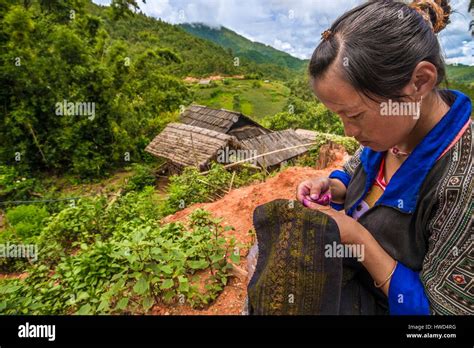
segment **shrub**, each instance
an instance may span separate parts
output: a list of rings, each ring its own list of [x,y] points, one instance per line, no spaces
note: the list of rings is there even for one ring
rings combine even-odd
[[[44,221],[49,215],[49,214],[45,207],[41,207],[36,205],[21,205],[14,208],[8,209],[6,213],[7,223],[12,226],[12,227],[16,233],[22,240],[26,241],[32,237],[39,235],[44,225]]]
[[[156,181],[155,173],[151,166],[139,164],[135,164],[132,165],[134,172],[134,174],[128,181],[125,191],[139,191],[143,190],[147,186],[154,186]]]
[[[256,80],[255,79],[252,83],[252,88],[260,88],[262,84],[261,83],[260,81]]]
[[[11,166],[0,165],[0,201],[17,200],[27,200],[31,198],[31,194],[41,189],[40,184],[36,179],[28,178],[20,174],[15,167]]]
[[[297,159],[296,164],[300,166],[309,166],[311,167],[315,165],[318,159],[321,146],[331,141],[335,143],[343,146],[350,155],[353,155],[360,145],[354,138],[340,136],[332,134],[323,133],[319,133],[315,145],[312,145],[309,151],[299,158]]]
[[[79,244],[84,242],[89,243],[96,239],[96,237],[106,238],[107,236],[100,236],[101,232],[105,230],[101,226],[103,219],[103,214],[105,207],[105,198],[98,198],[96,199],[82,199],[71,205],[52,217],[47,225],[38,237],[39,251],[40,260],[48,264],[54,264],[63,256]]]

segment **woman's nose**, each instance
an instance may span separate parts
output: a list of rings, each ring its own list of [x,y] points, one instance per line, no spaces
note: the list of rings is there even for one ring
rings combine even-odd
[[[353,137],[357,138],[361,132],[359,128],[353,125],[352,125],[348,122],[343,122],[344,130],[345,135],[349,137]]]

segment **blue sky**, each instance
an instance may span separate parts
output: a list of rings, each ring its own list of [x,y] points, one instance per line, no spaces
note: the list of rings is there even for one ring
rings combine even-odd
[[[340,15],[349,9],[363,2],[362,0],[147,0],[145,4],[138,0],[142,12],[149,16],[155,17],[174,24],[188,22],[201,22],[215,27],[224,26],[240,34],[253,41],[265,43],[299,58],[309,58],[320,39],[320,34]],[[469,0],[451,0],[451,5],[455,12],[451,16],[451,22],[446,29],[439,34],[439,39],[448,62],[456,62],[465,64],[474,65],[474,42],[468,30],[471,16],[467,11]],[[111,0],[92,0],[96,3],[108,5]]]

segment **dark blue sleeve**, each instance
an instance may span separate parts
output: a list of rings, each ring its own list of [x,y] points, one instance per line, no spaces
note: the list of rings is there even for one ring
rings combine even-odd
[[[330,179],[337,179],[341,181],[346,187],[347,188],[351,179],[351,176],[346,172],[342,170],[334,170],[329,176]]]
[[[391,315],[429,315],[430,311],[429,302],[424,290],[424,287],[420,279],[419,274],[399,262],[391,279],[388,295],[389,311]]]
[[[342,170],[336,170],[330,173],[329,178],[332,179],[337,179],[339,180],[347,187],[351,179],[351,177],[349,174]],[[330,206],[335,209],[340,211],[344,208],[344,204],[341,204],[330,202]]]

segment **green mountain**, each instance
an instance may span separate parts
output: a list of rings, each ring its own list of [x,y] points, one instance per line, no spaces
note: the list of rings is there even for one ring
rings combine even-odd
[[[235,32],[224,27],[217,28],[213,28],[201,23],[193,23],[189,24],[182,24],[179,26],[189,33],[197,37],[211,41],[227,49],[231,53],[236,56],[245,58],[262,66],[266,66],[273,65],[290,72],[301,71],[306,68],[307,60],[303,60],[292,56],[285,52],[280,51],[270,46],[258,42],[254,42],[240,35]]]
[[[169,72],[181,77],[188,76],[203,76],[215,74],[237,75],[241,74],[258,76],[271,79],[287,80],[293,75],[292,70],[304,65],[304,62],[287,54],[261,44],[256,44],[259,50],[247,50],[248,54],[239,56],[240,60],[238,67],[234,63],[234,53],[226,46],[193,33],[188,32],[185,27],[170,24],[158,19],[139,14],[130,15],[124,18],[114,19],[110,14],[111,8],[90,4],[89,10],[102,18],[109,34],[116,40],[123,40],[128,47],[128,51],[139,56],[144,50],[160,48],[168,49],[179,56],[181,60],[179,64],[168,67]],[[248,40],[242,37],[240,46],[244,47],[243,42]],[[272,53],[261,54],[268,51]]]
[[[203,76],[213,74],[246,74],[260,72],[255,65],[244,62],[237,68],[233,63],[233,56],[223,48],[211,42],[201,39],[189,34],[177,25],[173,25],[157,19],[140,14],[131,14],[123,18],[115,19],[110,15],[110,7],[101,6],[89,3],[88,10],[101,19],[107,32],[113,41],[122,41],[125,45],[132,61],[148,50],[164,49],[169,50],[181,58],[176,62],[172,62],[167,68],[168,73],[182,77],[189,75],[196,76]]]
[[[460,64],[458,65],[447,65],[447,72],[448,80],[452,80],[463,83],[470,84],[474,83],[474,66],[469,66]]]

